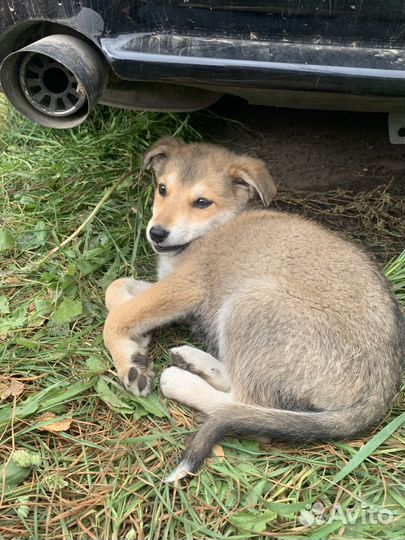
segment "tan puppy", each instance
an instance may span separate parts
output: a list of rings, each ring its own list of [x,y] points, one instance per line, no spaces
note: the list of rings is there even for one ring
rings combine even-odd
[[[263,210],[246,210],[257,197],[267,208],[276,191],[273,180],[260,160],[238,155],[223,148],[204,144],[186,144],[170,137],[158,141],[145,156],[144,168],[152,167],[157,178],[153,215],[147,230],[148,239],[158,255],[159,282],[153,284],[127,279],[116,280],[107,289],[106,304],[110,312],[105,323],[104,338],[125,388],[136,394],[146,395],[152,387],[153,371],[145,355],[152,329],[191,315],[198,329],[203,331],[213,356],[189,346],[172,348],[173,366],[164,370],[161,379],[162,394],[205,412],[209,417],[189,446],[182,462],[169,479],[175,479],[197,470],[217,440],[229,434],[301,442],[352,437],[375,425],[382,419],[399,387],[401,376],[401,361],[405,353],[404,321],[387,283],[369,259],[359,248],[320,226],[290,214]]]

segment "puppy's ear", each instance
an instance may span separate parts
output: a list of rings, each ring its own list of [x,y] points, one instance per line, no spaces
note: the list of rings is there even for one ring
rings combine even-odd
[[[164,165],[174,151],[184,144],[184,142],[173,137],[163,137],[154,143],[145,155],[141,168],[142,173],[151,167],[155,174],[159,175],[162,170]]]
[[[277,190],[273,179],[268,171],[264,162],[259,159],[241,156],[232,164],[229,171],[233,184],[236,189],[243,189],[249,191],[249,199],[253,199],[258,194],[264,206],[268,207],[271,201],[275,196]]]

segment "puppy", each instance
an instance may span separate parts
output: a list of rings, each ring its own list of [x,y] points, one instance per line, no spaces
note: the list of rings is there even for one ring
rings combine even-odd
[[[147,237],[158,258],[158,282],[152,284],[126,278],[115,281],[106,290],[106,304],[109,311],[104,330],[104,341],[113,358],[118,374],[127,390],[138,395],[146,395],[152,387],[153,369],[145,355],[151,330],[179,319],[192,316],[197,327],[203,330],[212,355],[186,345],[171,350],[174,365],[163,370],[160,383],[163,394],[206,413],[209,417],[188,447],[183,460],[168,480],[173,480],[196,471],[219,439],[232,434],[293,442],[333,440],[352,437],[377,424],[385,414],[400,385],[402,359],[405,353],[405,333],[402,315],[386,281],[361,249],[321,226],[291,214],[266,210],[248,210],[256,199],[266,208],[276,193],[274,182],[262,161],[209,144],[188,144],[173,138],[163,138],[153,145],[144,158],[143,169],[151,168],[155,173],[157,184],[152,218],[147,226]]]

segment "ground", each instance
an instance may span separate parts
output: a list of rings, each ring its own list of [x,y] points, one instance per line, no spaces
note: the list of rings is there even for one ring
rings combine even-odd
[[[210,135],[218,140],[239,151],[248,151],[265,160],[281,188],[290,190],[295,189],[325,190],[340,187],[359,189],[386,183],[394,177],[402,187],[402,194],[405,194],[405,145],[393,145],[389,143],[387,114],[354,113],[335,111],[315,111],[292,109],[276,109],[261,107],[250,107],[239,102],[237,106],[231,99],[221,103],[218,110],[220,120],[215,123],[211,122],[206,128]],[[222,122],[224,114],[234,122]]]
[[[237,114],[226,109],[188,115],[141,114],[98,107],[85,124],[69,131],[53,131],[30,124],[0,101],[0,106],[0,272],[0,366],[0,464],[0,537],[49,539],[136,538],[147,540],[189,538],[308,538],[315,539],[403,538],[405,502],[401,479],[404,473],[401,399],[397,398],[387,418],[373,432],[358,440],[324,445],[265,445],[235,438],[220,442],[202,472],[177,489],[164,483],[199,420],[194,412],[162,397],[156,389],[149,398],[135,398],[121,390],[101,338],[105,310],[102,296],[107,284],[120,275],[152,280],[155,260],[144,238],[153,190],[150,178],[138,176],[141,157],[152,140],[169,133],[191,140],[223,141],[265,158],[281,190],[274,205],[318,219],[365,245],[391,280],[399,300],[404,303],[405,255],[399,256],[404,244],[404,148],[388,146],[383,116],[292,111],[239,110]],[[168,360],[168,348],[192,342],[186,328],[174,326],[156,333],[151,353],[159,373]]]

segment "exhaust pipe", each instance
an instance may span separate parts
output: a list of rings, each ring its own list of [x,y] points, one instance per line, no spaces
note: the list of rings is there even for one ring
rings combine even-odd
[[[46,127],[59,128],[70,128],[81,124],[87,117],[90,111],[102,96],[107,83],[108,76],[105,64],[100,55],[88,44],[76,37],[61,34],[48,36],[12,53],[5,58],[1,66],[0,77],[3,90],[9,100],[17,110],[29,119]]]

